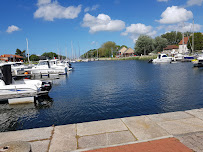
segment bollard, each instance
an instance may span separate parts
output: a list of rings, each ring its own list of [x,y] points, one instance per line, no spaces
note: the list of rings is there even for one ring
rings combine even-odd
[[[0,152],[32,152],[31,147],[31,146],[28,142],[22,141],[11,141],[13,142],[8,142],[1,144],[0,145]]]

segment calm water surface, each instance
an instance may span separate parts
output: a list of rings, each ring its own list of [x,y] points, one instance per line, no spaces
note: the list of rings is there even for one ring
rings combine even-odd
[[[74,63],[75,70],[69,73],[67,77],[63,76],[58,79],[53,81],[53,87],[49,94],[49,98],[44,99],[45,101],[40,104],[18,105],[13,106],[6,104],[0,104],[0,132],[4,131],[26,129],[51,126],[52,125],[61,125],[68,124],[91,121],[142,115],[168,112],[198,108],[203,108],[203,69],[193,68],[192,63],[155,64],[149,64],[144,61],[100,61],[98,62],[78,63]]]

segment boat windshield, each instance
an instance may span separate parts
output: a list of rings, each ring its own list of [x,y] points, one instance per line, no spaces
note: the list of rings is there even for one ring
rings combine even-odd
[[[167,57],[167,55],[163,55],[162,57]]]
[[[42,65],[48,65],[48,63],[46,62],[39,62],[38,66],[39,64],[39,66]]]

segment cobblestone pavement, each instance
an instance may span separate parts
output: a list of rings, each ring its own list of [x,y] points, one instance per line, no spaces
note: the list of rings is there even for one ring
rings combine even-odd
[[[188,147],[196,152],[203,152],[203,132],[197,132],[195,133],[191,133],[180,135],[174,137],[178,139],[182,142],[182,143]]]

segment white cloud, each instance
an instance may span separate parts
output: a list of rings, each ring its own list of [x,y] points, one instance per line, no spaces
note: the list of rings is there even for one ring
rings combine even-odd
[[[86,12],[90,11],[90,7],[86,7],[84,10],[84,12]]]
[[[51,3],[51,0],[38,0],[37,6],[38,5],[42,5]]]
[[[96,17],[93,16],[88,13],[84,15],[82,26],[84,27],[88,27],[90,28],[89,32],[92,33],[98,32],[101,31],[119,31],[125,28],[125,22],[124,22],[120,20],[112,20],[109,16],[104,14],[100,14]]]
[[[84,12],[94,11],[98,9],[99,7],[99,5],[94,5],[91,7],[86,7],[84,10]]]
[[[10,25],[6,31],[7,33],[11,33],[15,31],[19,31],[20,29],[20,28],[14,25],[11,25],[11,27]]]
[[[196,5],[201,6],[203,2],[203,0],[188,0],[187,2],[187,6],[192,6]]]
[[[93,45],[97,46],[98,44],[98,42],[94,41],[93,42],[92,40],[91,45]]]
[[[145,35],[152,36],[152,37],[156,35],[156,31],[152,29],[154,28],[151,26],[147,26],[144,24],[139,23],[137,24],[132,24],[128,27],[126,27],[126,31],[120,34],[124,36],[125,36],[129,35],[131,39],[135,42],[140,35]]]
[[[168,2],[170,0],[156,0],[159,2]]]
[[[188,32],[186,31],[192,32],[193,30],[193,24],[191,23],[186,22],[185,24],[184,22],[184,25],[180,23],[178,24],[166,26],[164,29],[166,30],[164,31],[173,31]],[[198,24],[194,24],[194,32],[196,32],[200,31],[200,30],[202,26]]]
[[[171,6],[173,7],[168,7],[161,15],[162,18],[158,21],[162,24],[174,24],[176,23],[188,21],[189,19],[193,18],[193,13],[191,11],[187,11],[186,9],[178,7],[179,6]]]
[[[37,18],[44,18],[44,20],[49,21],[54,21],[54,19],[63,19],[61,18],[68,19],[72,19],[77,18],[79,13],[81,12],[81,8],[82,6],[80,5],[76,7],[72,6],[66,7],[61,6],[57,1],[51,2],[48,0],[38,0],[38,8],[34,14],[34,17]]]

